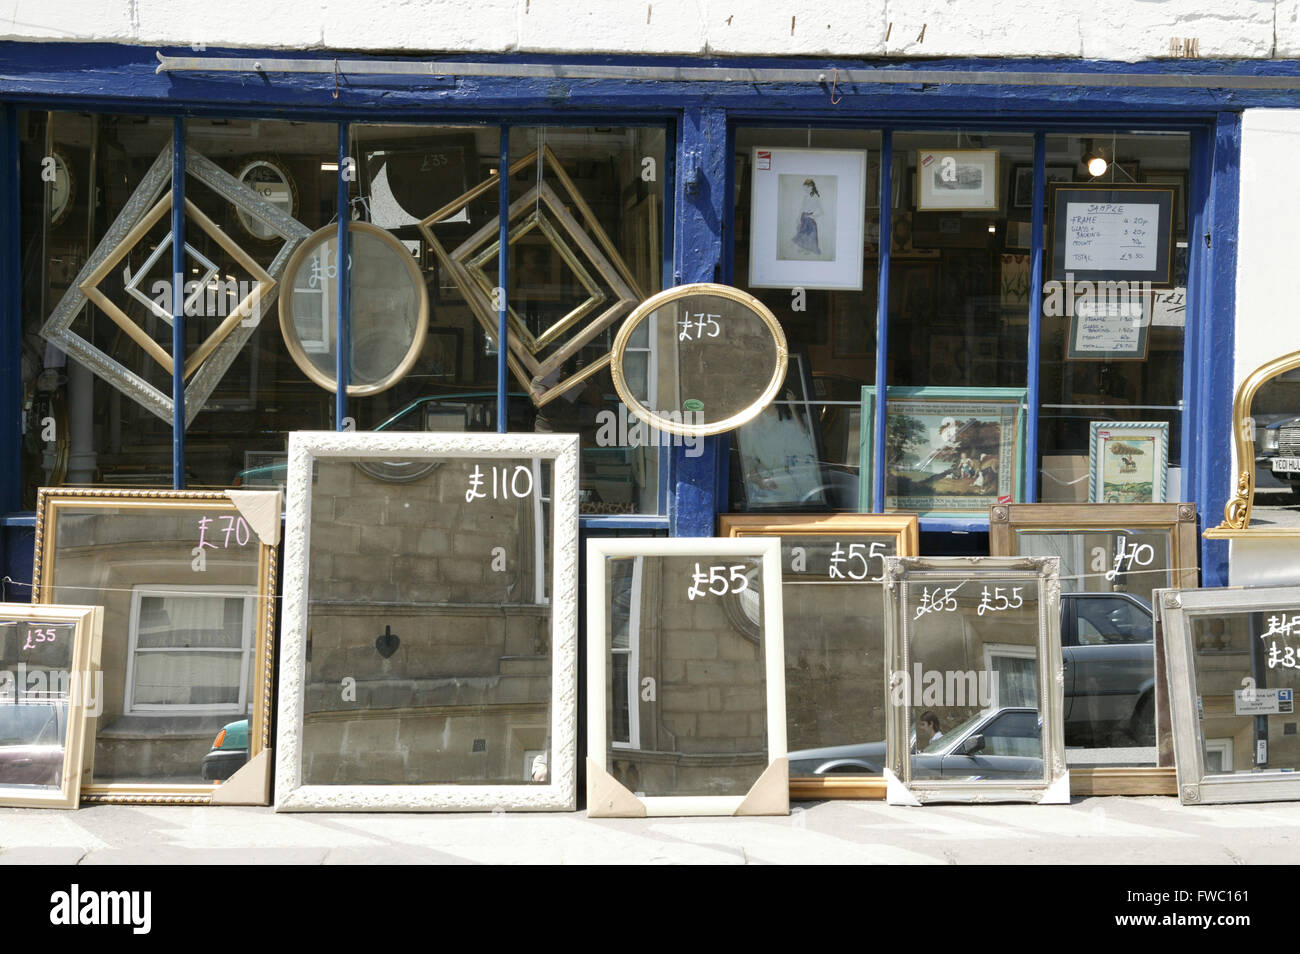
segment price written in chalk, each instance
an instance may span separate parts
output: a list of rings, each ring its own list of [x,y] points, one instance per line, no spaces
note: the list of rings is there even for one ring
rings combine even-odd
[[[1023,606],[1022,586],[1006,587],[994,587],[990,593],[990,587],[986,586],[982,590],[981,601],[978,607],[978,615],[983,616],[987,612],[997,612],[1019,608]]]
[[[932,588],[927,586],[922,586],[922,596],[915,615],[914,620],[931,613],[952,612],[958,610],[958,602],[955,595],[963,584],[948,588],[937,586]]]
[[[883,558],[886,554],[887,546],[880,542],[874,542],[869,545],[861,543],[852,543],[846,547],[837,540],[830,556],[829,577],[833,579],[847,579],[857,581],[867,579],[870,574],[870,561],[879,559],[881,572],[871,578],[875,580],[883,579]]]
[[[1268,618],[1268,631],[1260,635],[1260,640],[1271,640],[1268,647],[1267,663],[1270,669],[1281,667],[1295,669],[1300,668],[1300,663],[1295,646],[1279,645],[1277,639],[1286,640],[1300,633],[1300,613],[1289,617],[1274,615]]]
[[[484,475],[482,465],[476,465],[469,477],[469,486],[465,494],[466,503],[479,499],[507,500],[528,498],[532,493],[534,488],[533,472],[529,466],[521,464],[511,468],[507,466],[497,467],[489,467],[490,474]],[[487,485],[490,477],[490,491]]]
[[[691,583],[687,591],[688,600],[692,600],[709,594],[718,596],[741,593],[749,588],[749,579],[746,573],[747,565],[713,565],[704,569],[698,561],[693,572]]]
[[[1105,575],[1105,579],[1110,582],[1122,573],[1132,573],[1136,567],[1146,567],[1152,564],[1155,556],[1153,547],[1149,544],[1142,544],[1129,547],[1126,538],[1121,536],[1116,538],[1115,557],[1112,565]]]
[[[36,648],[39,644],[46,643],[55,643],[57,636],[55,628],[44,628],[42,629],[29,629],[27,633],[26,640],[22,648],[25,650]]]
[[[249,543],[252,536],[250,527],[242,516],[222,515],[218,517],[204,516],[198,520],[199,538],[198,549],[206,548],[225,549],[230,547],[232,539],[237,546],[243,546]],[[211,541],[208,536],[210,530],[212,535]]]
[[[682,318],[678,320],[679,336],[679,341],[701,340],[705,338],[717,338],[721,335],[720,314],[702,313],[693,313],[685,311]]]

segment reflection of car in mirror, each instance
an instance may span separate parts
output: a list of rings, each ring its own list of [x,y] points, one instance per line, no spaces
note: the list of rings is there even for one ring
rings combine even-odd
[[[1293,497],[1300,497],[1300,417],[1288,417],[1263,425],[1257,423],[1256,462],[1260,467],[1267,467],[1273,476],[1289,487]]]
[[[61,782],[67,726],[68,710],[66,701],[30,702],[0,702],[0,785],[59,786]]]

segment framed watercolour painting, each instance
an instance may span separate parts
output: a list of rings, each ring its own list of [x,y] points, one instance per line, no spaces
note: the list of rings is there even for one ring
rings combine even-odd
[[[1165,499],[1168,458],[1168,438],[1169,424],[1165,422],[1095,422],[1090,423],[1089,500],[1095,503],[1160,503]]]
[[[917,154],[917,177],[916,210],[922,211],[969,210],[993,210],[999,207],[998,181],[999,177],[999,154],[997,150],[920,150]]]
[[[753,161],[749,287],[861,290],[863,279],[863,252],[865,209],[866,152],[862,150],[825,150],[790,148],[754,148]]]
[[[918,511],[922,517],[986,515],[991,505],[1019,500],[1023,484],[1024,406],[1026,391],[1014,388],[984,388],[892,387],[888,389],[884,457],[885,475],[884,510]],[[866,385],[862,391],[862,415],[859,498],[864,505],[871,500],[874,464],[876,388]]]

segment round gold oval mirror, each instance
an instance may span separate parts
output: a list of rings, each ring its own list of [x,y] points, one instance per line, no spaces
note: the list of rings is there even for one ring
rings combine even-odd
[[[1225,506],[1223,523],[1204,533],[1208,538],[1229,537],[1245,531],[1264,533],[1296,533],[1300,528],[1300,434],[1300,352],[1293,352],[1270,361],[1253,371],[1237,389],[1233,411],[1233,433],[1237,467],[1233,482],[1234,493]]]
[[[428,290],[412,254],[387,231],[360,221],[348,225],[351,274],[351,326],[352,346],[351,377],[347,392],[351,397],[376,394],[396,384],[415,364],[425,340],[428,322]],[[333,225],[316,231],[296,250],[285,269],[280,300],[281,331],[290,354],[301,370],[313,381],[327,390],[335,390],[337,334],[337,230]]]
[[[617,393],[633,415],[660,431],[687,436],[703,436],[728,432],[755,418],[772,402],[784,380],[788,358],[786,341],[778,320],[757,298],[728,286],[706,283],[674,287],[651,297],[631,313],[618,332],[612,349],[611,372]]]

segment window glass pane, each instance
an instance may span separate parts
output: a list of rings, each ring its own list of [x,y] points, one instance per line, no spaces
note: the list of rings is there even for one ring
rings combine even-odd
[[[169,597],[149,595],[141,597],[136,644],[139,649],[186,647],[242,649],[244,642],[244,600],[240,598],[192,595]]]
[[[239,702],[240,686],[244,657],[238,653],[187,652],[183,653],[145,652],[137,654],[134,664],[133,701],[136,706],[194,706],[235,705]]]
[[[858,485],[861,386],[874,383],[879,229],[880,134],[873,131],[738,128],[734,161],[734,284],[761,299],[780,321],[791,353],[785,384],[771,408],[735,432],[732,438],[730,504],[732,511],[858,509]],[[843,250],[859,245],[864,249],[861,261]]]
[[[1046,208],[1039,424],[1040,500],[1047,502],[1087,502],[1089,462],[1089,424],[1096,421],[1169,422],[1169,475],[1165,500],[1184,499],[1178,467],[1181,451],[1183,348],[1187,306],[1187,239],[1190,139],[1185,133],[1047,135],[1046,181],[1068,183],[1083,189],[1112,185],[1129,189],[1170,190],[1169,212],[1157,216],[1161,230],[1168,226],[1170,281],[1144,284],[1120,269],[1105,274],[1102,282],[1053,274],[1052,245],[1060,228],[1054,208]],[[1028,205],[1014,209],[1019,221],[1028,222],[1031,210]]]
[[[581,511],[585,514],[656,513],[660,452],[671,436],[650,433],[620,402],[607,369],[583,375],[609,352],[622,321],[635,306],[661,289],[664,252],[665,131],[661,128],[611,127],[533,127],[513,129],[510,140],[511,163],[524,163],[511,179],[509,283],[507,293],[516,340],[528,354],[515,356],[525,365],[532,361],[538,387],[551,394],[535,412],[530,426],[536,430],[581,435]],[[647,331],[630,342],[627,377],[652,406],[656,396],[647,392],[657,377]],[[486,279],[497,285],[495,257],[488,264]],[[541,149],[543,161],[526,161]],[[498,238],[494,232],[486,241],[493,249]]]
[[[40,336],[41,329],[77,283],[77,277],[173,134],[171,118],[34,112],[20,113],[23,276],[23,342],[22,365],[26,429],[23,446],[23,507],[34,509],[36,487],[61,484],[171,485],[171,424],[89,370],[85,358],[72,355]],[[165,283],[171,270],[169,245],[160,259],[151,260],[171,228],[166,215],[143,233],[96,286],[118,310],[118,322],[96,305],[87,303],[71,322],[68,330],[170,399],[171,373],[140,343],[171,353],[171,327],[153,311],[159,281]],[[54,182],[43,180],[46,156],[53,158]]]

